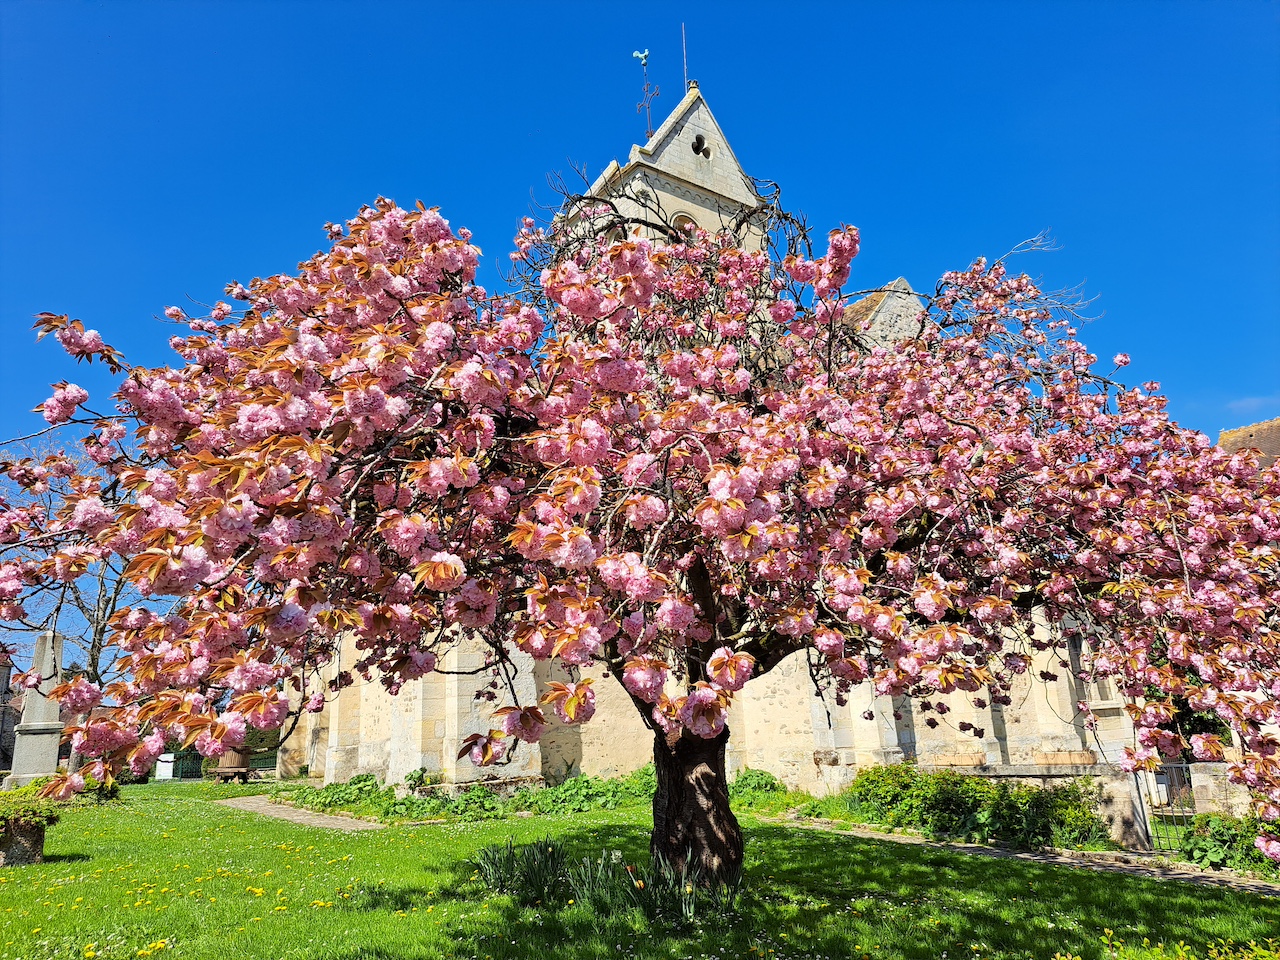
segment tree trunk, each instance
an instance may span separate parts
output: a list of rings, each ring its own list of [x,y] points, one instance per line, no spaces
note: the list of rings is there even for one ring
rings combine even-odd
[[[725,768],[725,750],[730,733],[727,727],[715,739],[702,739],[682,729],[668,736],[656,733],[654,751],[657,788],[653,803],[654,828],[651,840],[651,852],[655,860],[664,860],[675,869],[696,872],[704,884],[733,883],[740,877],[743,863],[743,834],[730,806]]]

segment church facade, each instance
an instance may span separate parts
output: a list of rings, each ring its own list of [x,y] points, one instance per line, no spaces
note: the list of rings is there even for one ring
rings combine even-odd
[[[862,766],[909,760],[925,765],[1041,779],[1071,774],[1106,772],[1133,736],[1122,701],[1108,681],[1096,686],[1079,680],[1079,651],[1044,652],[1014,690],[1012,705],[975,708],[964,695],[952,698],[950,712],[935,726],[927,725],[908,700],[874,696],[868,684],[854,689],[845,705],[816,693],[804,652],[794,655],[738,693],[729,714],[728,769],[765,769],[791,786],[821,794],[841,789]],[[479,768],[456,756],[467,736],[490,729],[492,711],[502,705],[475,696],[484,683],[482,652],[462,646],[442,660],[443,671],[406,684],[394,698],[376,682],[358,682],[319,713],[305,716],[279,752],[279,773],[291,776],[304,770],[328,783],[370,772],[386,783],[400,783],[409,772],[424,769],[447,784],[497,780],[519,783],[556,782],[578,774],[605,776],[626,774],[652,760],[652,738],[621,686],[601,669],[594,671],[598,710],[593,721],[570,727],[552,721],[539,745],[519,744],[503,767]],[[753,181],[744,172],[695,83],[646,144],[633,146],[624,164],[613,160],[590,188],[590,196],[610,198],[626,216],[657,210],[675,227],[691,224],[713,231],[740,218],[746,225],[746,243],[763,243],[763,233],[752,225],[750,211],[763,202]],[[851,311],[883,342],[908,334],[921,304],[901,278],[854,304]],[[557,675],[556,668],[522,655],[517,686],[522,703],[533,703]],[[1083,699],[1091,702],[1097,723],[1088,729],[1076,706]],[[1043,669],[1063,678],[1050,685],[1031,679]],[[965,720],[980,732],[980,737],[958,730]],[[354,646],[341,652],[344,663],[355,659]]]

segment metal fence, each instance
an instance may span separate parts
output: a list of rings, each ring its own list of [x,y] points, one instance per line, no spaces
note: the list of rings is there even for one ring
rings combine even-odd
[[[202,775],[202,756],[193,750],[184,750],[175,754],[174,758],[173,775],[174,779],[199,779]]]
[[[1135,782],[1144,805],[1148,837],[1153,849],[1173,851],[1180,849],[1184,835],[1191,829],[1195,810],[1195,802],[1192,789],[1190,765],[1186,763],[1166,763],[1156,772],[1145,771],[1135,772]]]

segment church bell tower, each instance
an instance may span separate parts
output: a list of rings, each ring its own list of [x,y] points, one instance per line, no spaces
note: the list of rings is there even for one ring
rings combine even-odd
[[[744,172],[695,81],[690,81],[685,96],[644,145],[633,145],[624,165],[613,159],[592,185],[587,194],[615,202],[624,216],[662,220],[680,229],[695,226],[715,233],[745,220],[746,229],[739,231],[744,246],[759,248],[764,234],[751,215],[765,202]]]

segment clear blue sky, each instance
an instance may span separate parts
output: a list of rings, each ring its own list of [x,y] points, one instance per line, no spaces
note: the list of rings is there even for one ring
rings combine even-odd
[[[550,200],[545,174],[584,163],[593,175],[644,135],[636,49],[650,48],[656,123],[680,100],[680,23],[688,24],[689,67],[748,173],[772,179],[821,232],[847,221],[864,231],[854,282],[870,286],[904,275],[919,289],[979,254],[997,255],[1049,227],[1062,250],[1021,260],[1051,288],[1083,283],[1098,316],[1083,335],[1100,356],[1131,352],[1130,380],[1160,379],[1178,420],[1208,433],[1280,415],[1280,7],[1276,2],[685,4],[483,4],[308,2],[4,2],[0,4],[0,428],[5,437],[41,423],[30,411],[56,379],[72,379],[101,396],[105,382],[30,333],[31,316],[43,309],[80,317],[135,362],[167,363],[170,327],[155,319],[166,305],[218,299],[226,282],[288,270],[323,245],[323,222],[348,218],[379,194],[439,206],[456,226],[470,226],[492,265],[504,262],[516,224],[535,199]]]

